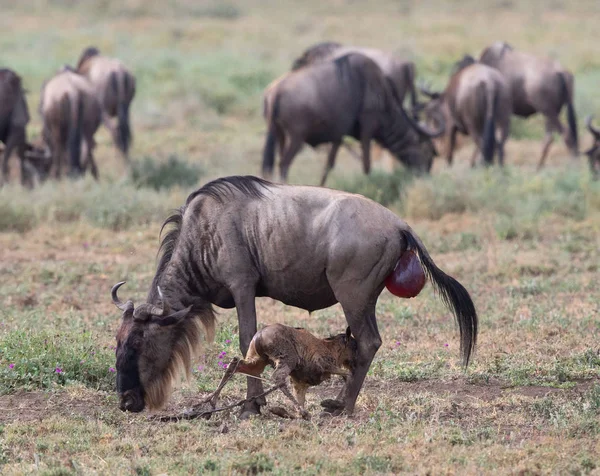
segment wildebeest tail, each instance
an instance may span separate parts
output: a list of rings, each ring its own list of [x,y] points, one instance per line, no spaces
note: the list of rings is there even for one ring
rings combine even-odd
[[[114,71],[111,75],[111,83],[116,84],[117,102],[117,134],[116,138],[117,146],[123,153],[126,158],[128,158],[128,152],[131,142],[131,132],[129,122],[129,108],[130,106],[128,94],[127,94],[131,87],[129,75],[122,75],[122,85],[118,84],[117,74]]]
[[[406,86],[410,94],[411,107],[412,111],[413,117],[417,118],[417,95],[415,85],[415,64],[411,62],[406,64],[405,71],[405,76]]]
[[[263,152],[262,173],[262,177],[270,177],[273,172],[275,161],[275,150],[277,143],[276,124],[275,124],[279,111],[279,95],[277,94],[274,100],[274,104],[270,113],[267,109],[267,100],[265,97],[265,109],[264,114],[267,121],[267,133]]]
[[[459,282],[439,269],[433,261],[423,244],[413,231],[409,229],[400,232],[407,244],[407,249],[416,251],[425,273],[434,287],[437,293],[455,316],[459,326],[463,364],[467,366],[476,345],[478,326],[478,319],[476,309],[468,292]]]
[[[82,174],[81,159],[82,132],[83,110],[83,98],[78,94],[74,110],[69,97],[66,93],[61,100],[61,115],[63,118],[62,124],[67,124],[67,149],[69,154],[70,168],[70,174],[75,176]]]
[[[578,134],[576,115],[573,103],[573,78],[571,74],[566,72],[561,72],[559,75],[563,92],[563,96],[567,106],[567,118],[569,133],[575,153],[578,154],[579,151]]]
[[[497,88],[490,90],[490,86],[481,85],[485,90],[485,119],[483,135],[483,144],[482,153],[486,164],[489,165],[493,164],[493,158],[496,147],[495,126],[497,110],[498,94]]]

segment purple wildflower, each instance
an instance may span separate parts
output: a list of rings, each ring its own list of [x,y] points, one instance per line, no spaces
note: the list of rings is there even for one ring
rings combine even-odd
[[[225,351],[221,351],[223,352],[219,353],[218,357],[220,358],[218,359],[223,359],[225,357],[226,353]]]
[[[80,360],[80,364],[83,364],[85,361],[84,360]]]
[[[231,343],[231,339],[226,339],[225,342],[227,344]]]
[[[447,343],[443,345],[446,347],[447,347],[450,345]]]
[[[16,364],[12,363],[8,365],[9,369],[13,369],[15,366],[15,365]]]
[[[198,372],[202,372],[204,370],[204,366],[203,365],[199,365],[197,368]]]
[[[400,341],[396,341],[395,344],[396,347],[398,347],[402,344],[401,343]]]
[[[59,367],[57,366],[55,369],[55,373],[59,374],[63,373],[63,370]]]
[[[109,372],[114,373],[116,370],[114,368],[110,367],[109,368]]]

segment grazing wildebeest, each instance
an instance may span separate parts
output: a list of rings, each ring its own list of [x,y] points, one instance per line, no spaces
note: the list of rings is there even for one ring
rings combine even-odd
[[[430,138],[443,133],[443,122],[437,131],[416,123],[406,114],[393,86],[373,61],[364,55],[354,53],[291,72],[268,86],[264,98],[264,112],[268,128],[264,149],[262,172],[265,177],[271,177],[275,161],[275,149],[278,144],[281,158],[280,173],[283,181],[287,181],[288,170],[293,159],[305,142],[313,147],[325,143],[332,143],[320,185],[325,183],[329,171],[333,168],[338,149],[345,136],[351,136],[361,141],[363,169],[366,174],[370,172],[370,143],[373,139],[386,148],[406,166],[419,172],[429,172],[435,151]]]
[[[102,106],[103,116],[103,122],[110,132],[117,147],[122,153],[125,159],[129,160],[128,154],[132,139],[129,117],[130,105],[135,95],[135,77],[120,60],[102,55],[96,47],[89,47],[83,51],[77,66],[77,72],[88,78],[92,85]]]
[[[505,42],[496,42],[481,53],[480,62],[499,70],[507,81],[510,87],[514,114],[523,117],[528,117],[538,112],[545,116],[546,122],[546,135],[538,167],[543,167],[553,139],[553,133],[558,131],[563,137],[566,145],[574,157],[578,156],[578,138],[576,117],[573,103],[574,89],[574,79],[572,74],[561,66],[556,60],[540,58],[530,54],[515,50]],[[567,108],[568,130],[564,128],[558,117],[564,104]]]
[[[297,412],[304,418],[310,418],[310,414],[305,409],[305,396],[309,387],[319,385],[333,375],[348,376],[353,366],[357,350],[357,341],[353,338],[349,327],[345,333],[323,339],[318,338],[303,328],[294,328],[279,323],[266,326],[257,332],[250,342],[249,348],[244,359],[234,358],[229,364],[221,382],[212,397],[213,407],[223,387],[234,373],[245,373],[259,378],[268,364],[276,367],[271,379],[292,402]],[[288,376],[292,383],[293,395],[286,384]]]
[[[386,52],[378,49],[352,46],[344,46],[336,42],[323,42],[312,46],[305,50],[300,57],[295,60],[292,66],[293,71],[297,70],[303,67],[334,59],[348,54],[355,53],[364,55],[373,60],[382,71],[385,76],[390,79],[395,86],[398,95],[403,103],[406,94],[410,94],[411,104],[413,111],[417,105],[417,100],[415,84],[416,68],[414,62],[405,59],[395,54]]]
[[[508,136],[512,109],[509,87],[501,73],[491,67],[478,63],[470,56],[465,56],[456,66],[445,90],[440,93],[434,93],[424,88],[420,90],[431,99],[425,108],[427,117],[435,118],[441,114],[445,115],[447,148],[446,153],[448,164],[452,163],[457,133],[469,135],[477,146],[472,159],[473,167],[480,152],[486,164],[492,164],[494,155],[497,150],[499,164],[504,165],[504,144]]]
[[[15,148],[20,161],[21,177],[22,184],[31,186],[33,178],[26,157],[26,127],[30,119],[29,113],[24,91],[20,77],[11,69],[1,68],[0,73],[0,141],[5,144],[2,162],[2,182],[9,182],[9,159]]]
[[[586,120],[586,124],[588,129],[592,135],[594,141],[592,147],[585,152],[588,157],[590,169],[594,178],[598,178],[600,175],[600,129],[595,128],[592,124],[592,116],[588,116]]]
[[[94,177],[98,179],[98,171],[93,155],[95,144],[94,135],[100,125],[102,112],[94,91],[88,80],[68,67],[63,67],[59,73],[45,83],[42,89],[40,104],[40,111],[43,122],[43,137],[52,154],[53,159],[50,174],[53,178],[61,178],[64,168],[68,167],[69,173],[74,176],[82,175],[89,166]],[[84,151],[85,163],[81,163],[82,147]]]
[[[163,406],[169,397],[174,379],[181,368],[189,372],[192,357],[198,352],[201,327],[205,328],[209,340],[214,336],[215,318],[212,305],[237,309],[241,352],[246,355],[257,328],[255,302],[256,296],[266,296],[310,312],[340,303],[357,345],[355,362],[339,398],[344,411],[351,413],[372,360],[381,344],[375,313],[377,300],[385,285],[398,296],[412,296],[424,285],[423,274],[427,276],[458,320],[463,363],[468,364],[477,336],[477,314],[469,294],[461,284],[438,268],[413,230],[388,209],[362,196],[319,187],[279,185],[254,177],[226,177],[211,182],[191,194],[183,207],[166,220],[163,226],[173,226],[161,241],[161,253],[157,269],[145,303],[135,308],[132,301],[121,302],[116,294],[121,282],[112,288],[112,301],[123,311],[121,324],[117,334],[117,387],[121,409],[135,412]],[[255,397],[263,392],[262,381],[248,377],[248,397]],[[255,399],[245,404],[244,413],[259,413],[260,402]]]

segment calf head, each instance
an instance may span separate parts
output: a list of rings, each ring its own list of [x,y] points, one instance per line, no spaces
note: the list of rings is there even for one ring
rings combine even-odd
[[[592,135],[594,141],[592,147],[585,152],[588,157],[590,168],[594,178],[598,178],[600,175],[600,129],[595,128],[592,124],[592,116],[588,116],[586,120],[586,125],[588,129]]]
[[[180,311],[172,312],[158,288],[161,305],[143,304],[135,308],[131,299],[124,303],[119,300],[116,292],[125,282],[120,282],[113,287],[111,292],[113,303],[123,312],[121,324],[116,336],[117,342],[116,356],[117,388],[120,409],[124,411],[140,412],[146,407],[153,409],[163,407],[170,395],[173,384],[182,368],[188,375],[191,367],[191,361],[197,354],[203,324],[211,338],[214,331],[214,315],[207,319],[191,314],[191,306]]]
[[[351,370],[354,368],[358,347],[357,342],[351,334],[350,326],[349,328],[348,326],[346,332],[324,339],[329,346],[330,350],[336,359],[338,366],[347,368]]]

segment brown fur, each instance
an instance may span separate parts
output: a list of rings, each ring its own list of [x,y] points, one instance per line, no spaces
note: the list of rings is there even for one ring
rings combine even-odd
[[[259,377],[267,365],[272,365],[276,368],[273,377],[274,383],[281,386],[283,391],[290,399],[301,415],[307,416],[304,408],[306,391],[311,386],[318,385],[334,375],[348,376],[352,369],[356,351],[356,341],[351,337],[349,332],[325,339],[319,339],[304,329],[291,327],[280,324],[273,324],[265,327],[256,333],[243,360],[230,364],[235,371]],[[288,375],[292,383],[293,395],[289,391],[286,382]]]
[[[427,117],[432,120],[441,113],[446,117],[445,141],[447,145],[446,156],[448,163],[452,163],[457,133],[469,135],[477,146],[471,162],[474,166],[479,151],[487,163],[492,163],[494,152],[498,153],[498,161],[502,166],[504,159],[504,145],[509,133],[511,110],[510,88],[500,73],[493,68],[470,61],[466,56],[457,66],[443,93],[432,93],[425,91],[431,98],[425,109]]]
[[[98,172],[93,153],[96,144],[93,138],[101,122],[101,109],[91,86],[85,78],[67,68],[63,68],[59,73],[45,83],[42,89],[40,104],[40,111],[43,122],[43,133],[44,139],[52,154],[53,160],[50,175],[55,178],[61,178],[64,172],[68,171],[73,175],[84,173],[89,166],[94,177],[98,179]],[[83,164],[81,158],[82,150],[84,158]]]
[[[577,125],[573,103],[574,91],[574,80],[573,75],[554,60],[535,56],[527,53],[515,50],[508,44],[501,42],[497,42],[483,51],[480,57],[480,62],[500,71],[505,78],[511,90],[513,113],[522,117],[528,117],[539,112],[546,117],[546,135],[539,163],[539,168],[543,166],[553,140],[553,133],[558,132],[563,136],[565,143],[573,156],[577,156],[578,150]],[[568,129],[564,127],[559,119],[559,115],[563,106],[567,106]]]
[[[102,107],[103,115],[103,122],[111,133],[114,143],[122,153],[127,161],[132,138],[129,121],[129,113],[130,105],[135,95],[135,77],[131,72],[120,60],[104,56],[95,48],[87,48],[82,54],[78,63],[77,71],[89,80]]]

